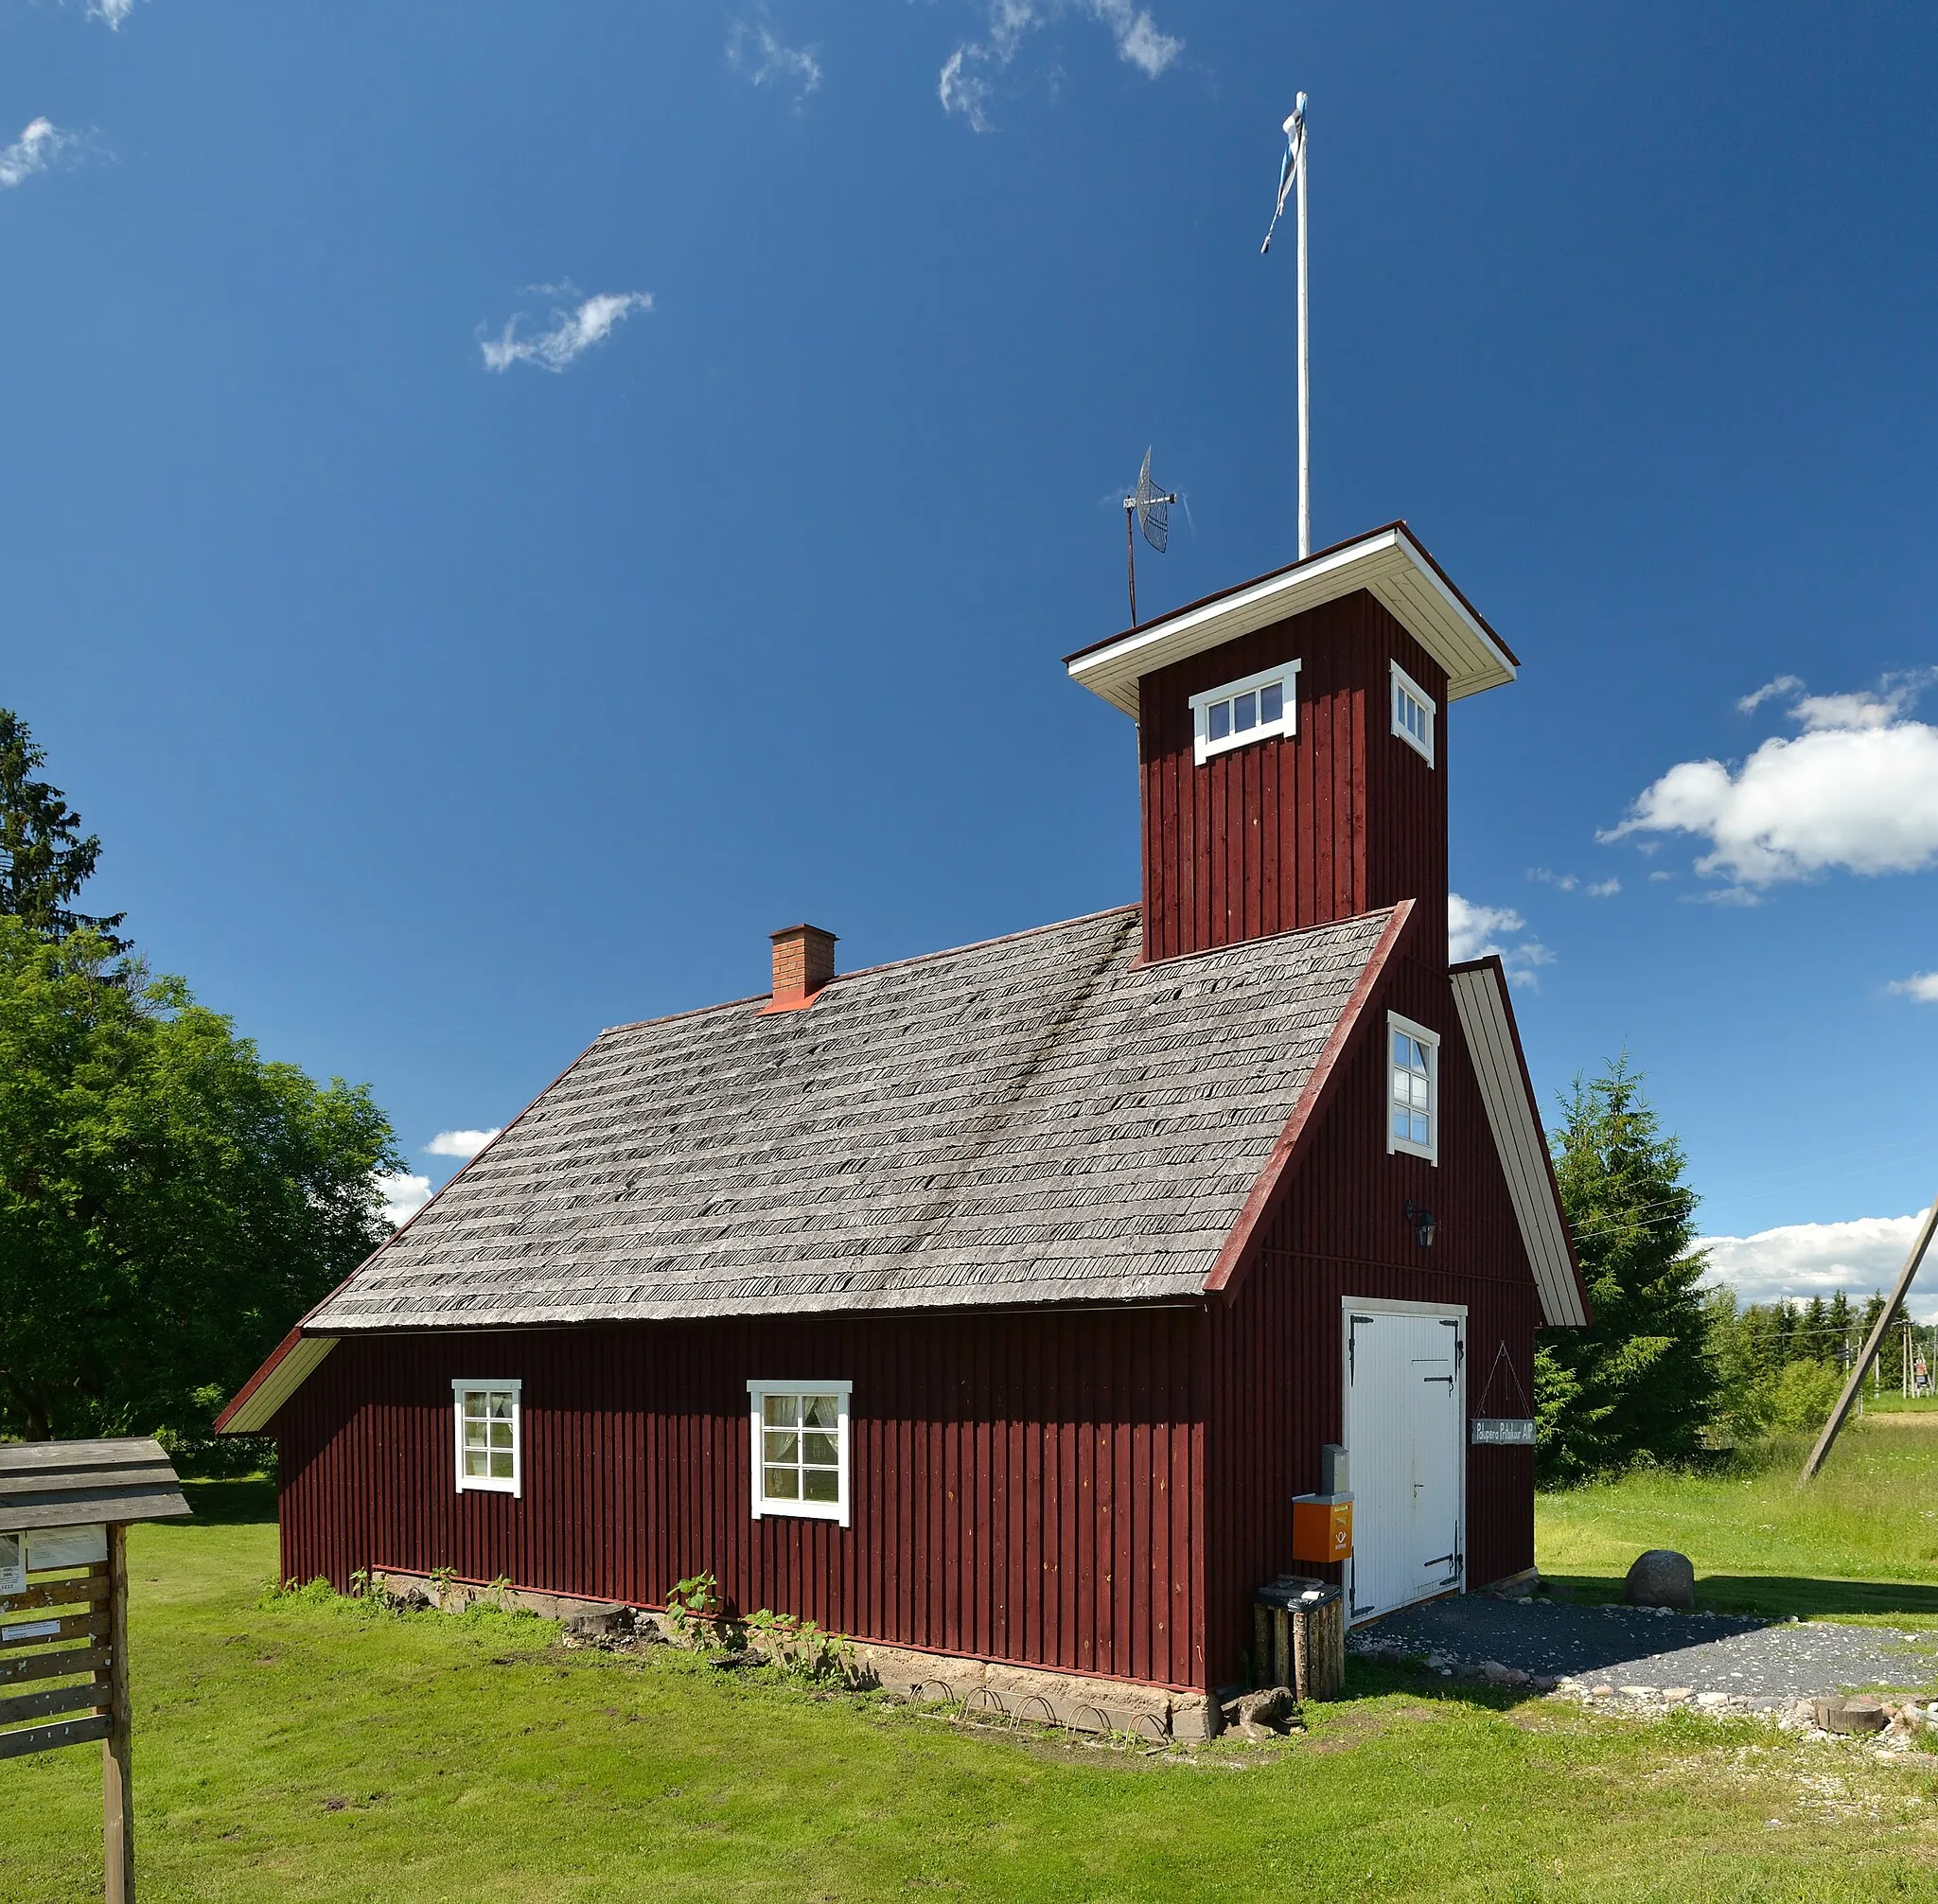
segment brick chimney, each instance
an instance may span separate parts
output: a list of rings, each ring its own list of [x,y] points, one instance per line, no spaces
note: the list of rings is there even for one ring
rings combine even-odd
[[[837,935],[804,923],[772,933],[772,997],[763,1011],[772,1013],[799,1010],[808,1006],[835,975],[834,950]]]

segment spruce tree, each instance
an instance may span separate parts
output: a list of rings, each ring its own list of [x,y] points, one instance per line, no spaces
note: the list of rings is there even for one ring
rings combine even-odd
[[[1552,1143],[1558,1181],[1594,1309],[1588,1329],[1554,1331],[1537,1353],[1538,1466],[1544,1484],[1564,1484],[1620,1470],[1643,1457],[1671,1463],[1696,1454],[1717,1402],[1718,1377],[1708,1350],[1706,1300],[1699,1285],[1706,1261],[1694,1250],[1696,1194],[1684,1180],[1686,1158],[1675,1137],[1664,1132],[1625,1056],[1592,1084],[1577,1079]]]
[[[101,845],[97,836],[79,836],[79,816],[69,808],[60,789],[33,776],[45,762],[44,750],[34,744],[28,726],[11,710],[0,708],[0,916],[15,916],[41,938],[58,941],[76,929],[88,928],[99,934],[115,951],[127,948],[115,933],[126,914],[99,917],[75,912],[68,904],[95,872]]]
[[[1800,1330],[1802,1356],[1806,1359],[1822,1362],[1830,1360],[1828,1320],[1825,1305],[1821,1295],[1812,1296],[1807,1306]]]

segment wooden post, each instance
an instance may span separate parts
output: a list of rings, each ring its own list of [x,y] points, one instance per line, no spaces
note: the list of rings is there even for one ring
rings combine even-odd
[[[128,1578],[125,1524],[114,1523],[107,1526],[110,1626],[107,1680],[109,1730],[103,1745],[105,1904],[132,1904],[134,1896],[130,1693],[128,1652]]]
[[[1906,1299],[1912,1281],[1938,1229],[1938,1197],[1920,1226],[1891,1296],[1879,1313],[1856,1366],[1852,1368],[1841,1392],[1799,1476],[1799,1487],[1810,1481],[1822,1469],[1861,1385],[1863,1376],[1876,1359],[1888,1330]]]

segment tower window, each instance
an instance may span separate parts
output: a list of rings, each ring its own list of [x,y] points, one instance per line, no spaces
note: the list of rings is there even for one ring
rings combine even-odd
[[[1391,664],[1392,732],[1412,747],[1432,766],[1436,761],[1435,732],[1436,704],[1397,663]]]
[[[1192,696],[1189,701],[1193,721],[1195,758],[1200,766],[1212,754],[1270,738],[1289,736],[1296,732],[1296,679],[1300,663],[1295,661]]]

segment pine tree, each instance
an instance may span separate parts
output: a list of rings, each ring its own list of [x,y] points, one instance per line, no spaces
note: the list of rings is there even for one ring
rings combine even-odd
[[[1641,1457],[1671,1463],[1694,1455],[1714,1412],[1718,1378],[1708,1350],[1702,1256],[1691,1249],[1697,1195],[1683,1180],[1686,1159],[1676,1138],[1665,1133],[1626,1057],[1591,1084],[1577,1078],[1552,1142],[1558,1181],[1593,1303],[1593,1320],[1588,1329],[1555,1331],[1537,1354],[1538,1465],[1544,1484],[1565,1483],[1622,1469]]]
[[[100,934],[115,951],[127,949],[115,933],[126,914],[99,918],[76,912],[67,905],[95,872],[101,846],[98,837],[79,835],[79,816],[69,808],[61,790],[32,776],[45,762],[44,750],[34,744],[29,728],[14,712],[0,707],[0,916],[14,915],[43,939],[58,940],[83,926]]]

